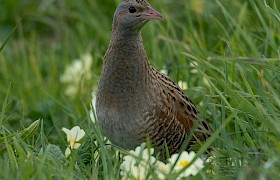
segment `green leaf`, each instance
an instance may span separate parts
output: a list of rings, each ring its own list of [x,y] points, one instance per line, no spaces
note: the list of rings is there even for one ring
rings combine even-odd
[[[40,120],[36,120],[36,121],[31,124],[31,125],[20,132],[19,134],[22,139],[25,140],[29,138],[34,135],[34,134],[38,128],[40,124]]]
[[[62,151],[61,150],[57,145],[49,144],[48,146],[47,144],[45,155],[46,153],[47,159],[57,161],[55,162],[61,164],[65,162],[66,158]]]
[[[6,132],[3,138],[2,136],[0,139],[0,152],[4,150],[5,148],[6,150],[6,144],[4,142],[6,139],[8,143],[13,143],[13,139],[12,138],[16,136],[20,137],[23,139],[21,140],[26,140],[34,135],[40,124],[40,120],[37,120],[30,125],[30,126],[19,132],[8,134],[6,136]]]

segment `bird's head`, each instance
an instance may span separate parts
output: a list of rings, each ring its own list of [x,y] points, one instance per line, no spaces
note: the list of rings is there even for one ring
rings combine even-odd
[[[123,0],[121,4],[118,7],[114,15],[113,28],[124,32],[139,32],[144,25],[150,20],[162,20],[163,18],[161,14],[152,8],[148,2],[144,0]]]

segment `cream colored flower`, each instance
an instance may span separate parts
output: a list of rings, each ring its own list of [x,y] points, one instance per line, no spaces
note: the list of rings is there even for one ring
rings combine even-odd
[[[173,172],[178,172],[184,168],[185,167],[189,165],[196,155],[195,152],[191,152],[189,153],[185,151],[180,154],[182,155],[177,154],[173,154],[169,160],[170,164],[169,165],[171,168],[174,164],[176,162],[175,166],[174,167]],[[191,176],[190,175],[196,176],[195,175],[204,168],[204,163],[202,159],[201,158],[197,158],[188,168],[179,175],[179,178]],[[176,163],[177,158],[178,160]]]
[[[162,180],[166,179],[166,175],[169,174],[170,174],[170,167],[171,169],[170,165],[164,163],[160,161],[156,161],[155,166],[156,170],[155,168],[155,172],[156,174],[158,179]]]
[[[191,62],[190,63],[190,68],[191,68],[190,72],[194,74],[198,73],[199,72],[197,68],[198,67],[198,63],[193,61]]]
[[[70,156],[71,152],[70,148],[68,146],[65,151],[65,156],[68,157]]]
[[[70,130],[66,128],[63,127],[62,130],[63,131],[66,133],[67,137],[67,141],[69,144],[70,145],[66,148],[65,153],[66,157],[68,157],[71,153],[72,150],[77,149],[79,148],[81,144],[79,143],[78,143],[85,135],[85,131],[78,126],[73,127],[71,130]]]
[[[163,69],[160,70],[160,72],[166,75],[168,75],[168,71],[164,65]]]
[[[183,81],[179,80],[181,81],[178,81],[178,85],[182,90],[186,90],[188,87],[188,86],[187,82]]]
[[[156,161],[155,157],[152,156],[154,152],[154,148],[146,149],[145,147],[145,143],[144,143],[139,146],[133,151],[132,149],[129,153],[129,155],[124,156],[124,160],[120,166],[122,179],[127,179],[131,178],[135,179],[142,180],[146,179],[152,165],[154,165]]]
[[[93,62],[92,57],[90,54],[84,54],[86,55],[82,55],[80,59],[75,59],[73,63],[67,67],[66,68],[63,74],[62,76],[61,74],[60,81],[63,83],[67,84],[67,87],[65,93],[68,96],[72,97],[76,95],[79,89],[81,82],[82,79],[87,80],[91,80],[92,76],[91,67]]]

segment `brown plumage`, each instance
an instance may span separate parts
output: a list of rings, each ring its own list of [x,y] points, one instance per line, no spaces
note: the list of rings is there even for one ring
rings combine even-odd
[[[148,136],[151,142],[161,150],[163,150],[166,142],[171,154],[179,151],[185,139],[191,130],[196,121],[200,121],[192,141],[198,140],[205,141],[211,128],[202,120],[199,119],[199,113],[197,109],[191,101],[178,86],[168,77],[150,66],[146,53],[144,49],[140,32],[141,28],[150,20],[161,20],[162,16],[155,10],[144,0],[124,0],[118,7],[114,16],[111,39],[109,47],[104,58],[104,63],[99,85],[98,89],[96,105],[97,117],[102,129],[111,142],[125,149],[132,149],[145,141]]]

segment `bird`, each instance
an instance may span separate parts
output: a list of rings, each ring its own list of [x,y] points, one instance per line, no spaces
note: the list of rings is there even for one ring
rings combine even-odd
[[[105,55],[96,97],[96,110],[97,120],[104,134],[113,144],[124,149],[133,149],[148,139],[160,152],[165,151],[167,146],[170,154],[176,153],[180,151],[187,137],[191,136],[191,142],[206,141],[212,130],[208,123],[201,118],[198,110],[189,98],[179,86],[166,75],[160,72],[150,65],[147,55],[145,51],[141,34],[141,30],[148,21],[155,20],[163,20],[163,16],[157,11],[145,0],[123,0],[119,5],[114,13],[110,43]],[[192,127],[195,127],[195,132],[191,134]],[[187,148],[189,150],[190,144]]]

